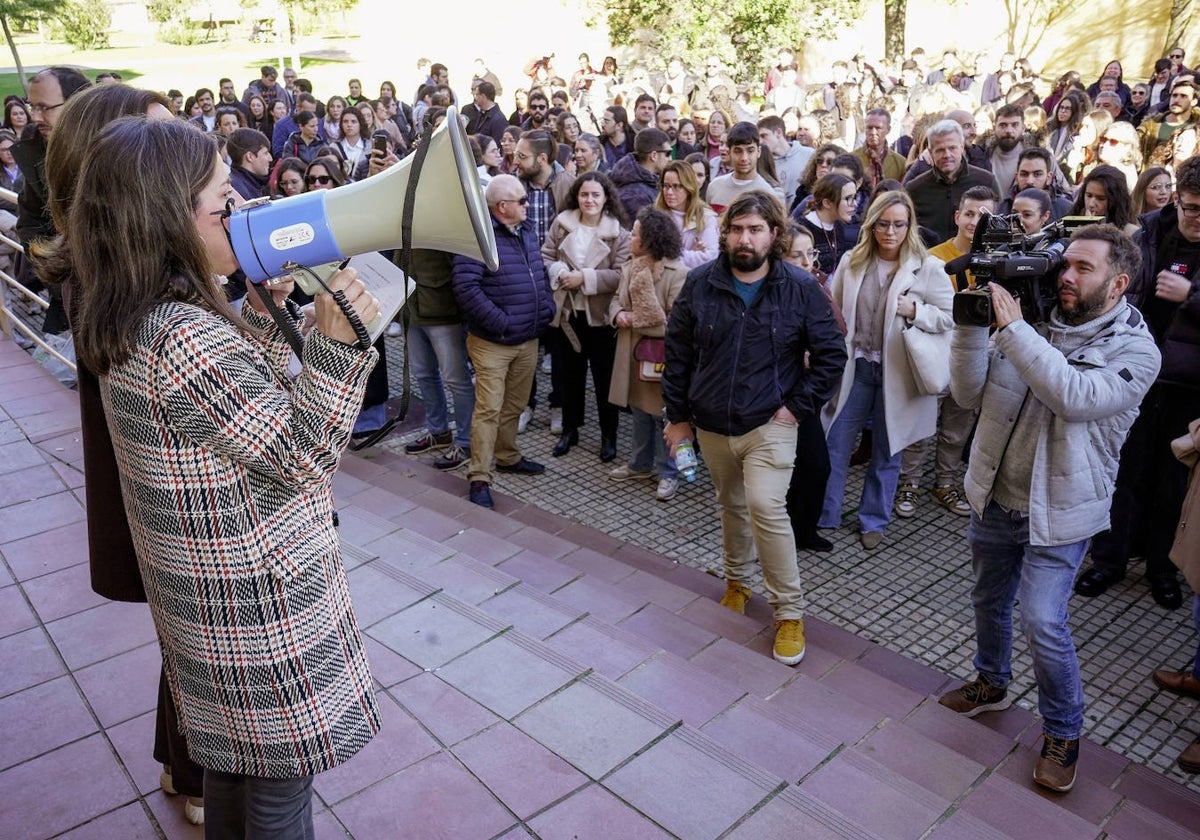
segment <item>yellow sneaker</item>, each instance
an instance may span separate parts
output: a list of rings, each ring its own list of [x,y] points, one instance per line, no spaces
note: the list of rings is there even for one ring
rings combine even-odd
[[[802,619],[788,619],[775,622],[776,633],[773,651],[774,659],[786,665],[796,665],[803,659],[806,648],[804,628],[804,623]]]
[[[744,585],[735,581],[727,581],[727,589],[719,603],[723,606],[739,614],[744,614],[746,605],[751,599],[752,591]]]

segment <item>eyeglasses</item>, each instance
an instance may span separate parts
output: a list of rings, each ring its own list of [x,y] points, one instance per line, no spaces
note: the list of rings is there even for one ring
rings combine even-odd
[[[817,260],[819,253],[816,247],[804,250],[799,251],[793,256],[805,256],[810,260]]]
[[[321,175],[319,176],[308,176],[305,178],[305,182],[308,186],[312,186],[316,184],[323,185],[321,186],[327,185],[332,181],[332,177],[328,175]]]
[[[1146,91],[1136,89],[1131,91],[1131,96],[1141,97],[1146,95]]]
[[[682,184],[677,183],[673,184],[668,184],[664,183],[661,188],[663,192],[670,191],[681,191],[686,189]],[[0,149],[1,152],[4,149]]]
[[[544,105],[532,105],[532,103],[529,107],[530,110],[537,111],[543,111],[548,110],[548,106],[543,104]]]
[[[1120,145],[1125,142],[1117,138],[1109,137],[1105,137],[1100,141],[1110,146],[1115,146]]]
[[[518,199],[502,199],[497,203],[516,203],[520,205],[526,205],[530,202],[528,196],[523,196]]]
[[[891,222],[880,220],[874,223],[873,229],[878,232],[885,233],[894,230],[898,232],[902,232],[909,228],[910,223],[906,221]]]
[[[54,110],[63,106],[66,101],[51,105],[28,104],[28,109],[33,115],[42,114]]]
[[[1172,60],[1182,60],[1185,56],[1182,54],[1171,54],[1167,57]]]
[[[1200,218],[1200,205],[1187,205],[1180,203],[1177,206],[1182,215],[1187,218],[1192,219]]]

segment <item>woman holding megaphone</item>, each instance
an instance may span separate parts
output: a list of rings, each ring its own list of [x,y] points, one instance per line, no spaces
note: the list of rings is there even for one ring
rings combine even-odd
[[[192,756],[204,769],[205,828],[220,836],[312,837],[311,777],[350,759],[375,735],[380,721],[361,635],[354,618],[334,524],[331,481],[350,434],[376,352],[357,348],[355,329],[329,294],[316,297],[316,326],[304,344],[303,369],[293,381],[286,374],[290,348],[257,294],[249,294],[241,317],[226,302],[219,279],[238,267],[224,224],[228,209],[238,203],[212,139],[181,121],[127,117],[108,124],[89,146],[78,174],[73,210],[59,240],[44,250],[42,271],[71,279],[79,299],[74,323],[78,358],[98,376],[137,559],[161,646],[167,679]],[[377,317],[379,305],[349,269],[327,281],[365,324]],[[291,284],[283,283],[269,292],[282,305]]]

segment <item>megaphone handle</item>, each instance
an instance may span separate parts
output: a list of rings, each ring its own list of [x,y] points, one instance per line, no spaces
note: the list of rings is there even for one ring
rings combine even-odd
[[[370,349],[371,345],[370,335],[360,318],[346,298],[343,291],[339,289],[329,292],[354,330],[356,335],[359,349],[365,352]]]

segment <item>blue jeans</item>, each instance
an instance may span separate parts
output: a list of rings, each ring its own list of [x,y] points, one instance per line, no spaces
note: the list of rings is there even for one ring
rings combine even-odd
[[[411,361],[413,375],[419,384],[426,413],[426,422],[430,432],[440,434],[449,430],[449,423],[445,390],[449,390],[453,403],[456,425],[454,444],[469,450],[471,422],[475,403],[475,392],[467,365],[466,332],[462,324],[447,325],[410,327],[407,346]]]
[[[1083,724],[1084,699],[1077,656],[1068,621],[1068,603],[1073,583],[1089,544],[1088,539],[1061,546],[1036,546],[1029,543],[1029,522],[1027,513],[1007,510],[991,501],[980,518],[973,511],[967,534],[976,581],[971,595],[976,619],[977,652],[973,663],[984,681],[994,687],[1005,688],[1011,680],[1011,657],[1014,602],[1020,600],[1023,628],[1032,655],[1045,734],[1071,740],[1080,737]]]
[[[285,779],[267,778],[225,773],[205,768],[204,775],[205,840],[314,840],[312,804],[313,776]]]
[[[882,364],[860,358],[855,360],[854,378],[850,394],[828,433],[830,472],[818,528],[835,528],[840,526],[850,457],[858,434],[869,422],[873,422],[873,442],[871,459],[868,465],[858,512],[861,532],[883,532],[890,520],[902,453],[891,455],[884,409]]]
[[[1193,620],[1195,629],[1198,637],[1200,637],[1200,593],[1193,596]],[[1193,665],[1193,675],[1196,679],[1200,679],[1200,647],[1198,647],[1195,659]]]
[[[663,419],[634,407],[630,406],[632,421],[632,448],[628,462],[629,468],[638,472],[648,472],[655,467],[660,478],[676,478],[677,472],[673,458],[668,455],[663,437]]]

